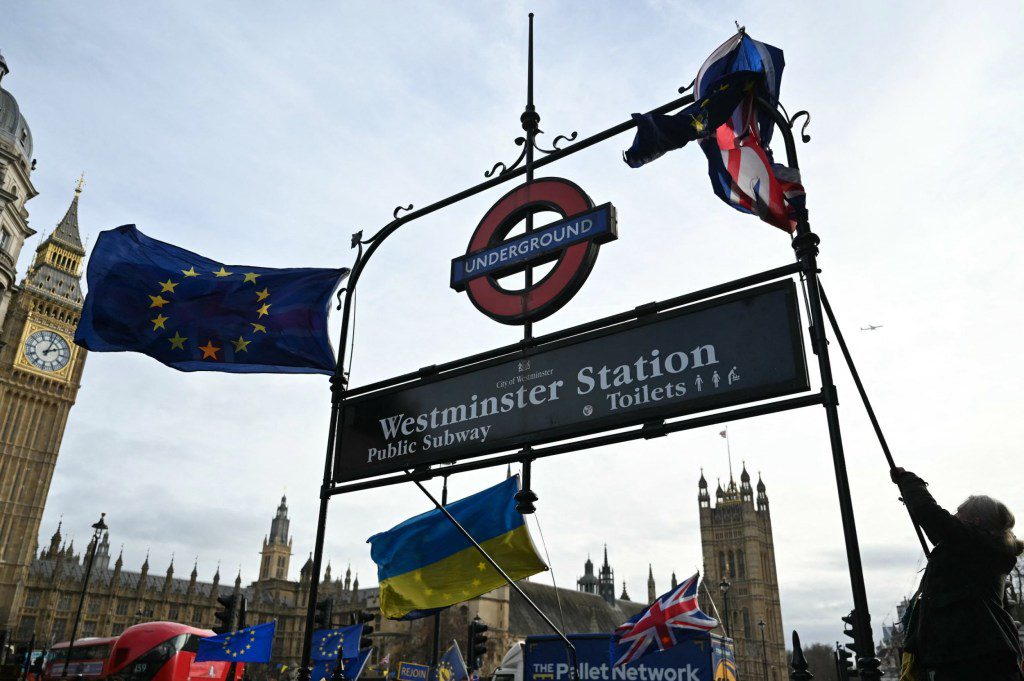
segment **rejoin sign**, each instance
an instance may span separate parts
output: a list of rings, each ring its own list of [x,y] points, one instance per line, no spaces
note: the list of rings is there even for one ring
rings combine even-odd
[[[795,285],[787,280],[555,342],[543,343],[525,353],[453,370],[448,373],[348,399],[343,406],[343,429],[335,469],[336,481],[352,480],[577,436],[807,390],[808,380],[799,326]]]
[[[489,209],[473,233],[466,254],[452,261],[451,287],[458,291],[465,290],[475,306],[492,319],[507,324],[523,324],[549,316],[566,304],[576,293],[590,274],[601,244],[617,238],[614,207],[607,203],[595,209],[591,199],[580,187],[563,178],[544,178],[521,185],[505,195]],[[508,290],[498,282],[497,278],[557,259],[551,271],[538,281],[521,290]],[[505,239],[515,226],[530,215],[552,211],[561,214],[565,219],[511,239]]]

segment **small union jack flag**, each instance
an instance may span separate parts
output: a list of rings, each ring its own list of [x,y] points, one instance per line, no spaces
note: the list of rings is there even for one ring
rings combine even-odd
[[[698,573],[683,582],[676,588],[654,601],[649,607],[618,627],[613,633],[610,653],[615,666],[621,666],[651,653],[665,650],[684,640],[692,638],[698,633],[709,631],[718,626],[718,621],[701,611],[697,602]]]

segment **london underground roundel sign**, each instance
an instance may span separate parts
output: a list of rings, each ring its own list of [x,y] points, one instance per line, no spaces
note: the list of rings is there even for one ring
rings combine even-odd
[[[568,302],[578,291],[591,272],[601,244],[616,239],[616,220],[614,207],[609,203],[597,206],[579,186],[563,178],[542,178],[513,189],[494,204],[483,217],[473,234],[466,254],[452,260],[451,287],[458,291],[465,290],[475,306],[486,315],[504,324],[522,324],[549,316]],[[552,261],[556,262],[547,274],[528,288],[508,290],[499,281],[502,277]],[[514,227],[529,215],[552,211],[561,215],[561,219],[513,237],[508,236]]]

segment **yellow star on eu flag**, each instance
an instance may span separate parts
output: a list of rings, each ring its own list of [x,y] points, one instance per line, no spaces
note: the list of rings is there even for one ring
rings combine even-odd
[[[165,305],[169,304],[170,301],[166,300],[161,296],[154,296],[150,295],[151,303],[150,307],[153,308],[154,307],[159,308]]]
[[[272,304],[265,304],[257,309],[258,315],[258,319],[269,314],[269,309]]]
[[[195,271],[194,266],[190,266],[189,270],[181,270],[182,274],[186,277],[198,277],[199,273]]]
[[[257,302],[260,302],[266,299],[270,294],[269,290],[265,287],[262,291],[256,291],[257,298]]]
[[[225,269],[222,265],[218,271],[213,272],[214,275],[218,277],[225,277],[229,276],[233,274],[233,272],[227,271]]]
[[[176,331],[173,337],[167,339],[171,344],[171,349],[180,349],[184,350],[184,343],[187,339],[187,337],[182,337],[178,331]]]
[[[161,292],[169,292],[174,293],[174,288],[179,284],[172,281],[168,278],[167,282],[158,282],[161,287]]]
[[[248,341],[244,340],[242,336],[239,336],[238,340],[234,341],[231,341],[234,346],[235,352],[247,352],[247,346],[253,341]]]
[[[154,319],[150,320],[153,324],[153,330],[161,329],[165,329],[164,324],[169,318],[159,313]]]
[[[262,275],[251,272],[247,272],[249,273],[244,273],[243,283],[251,282],[255,284],[257,278]]]

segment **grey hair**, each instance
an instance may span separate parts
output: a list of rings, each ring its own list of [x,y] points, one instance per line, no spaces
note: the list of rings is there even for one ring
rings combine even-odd
[[[1024,550],[1024,542],[1017,538],[1012,531],[1015,524],[1015,518],[1013,514],[1002,502],[985,495],[971,495],[957,508],[957,516],[964,521],[984,529],[997,538],[1002,540],[1009,549],[1016,555],[1020,555]]]

